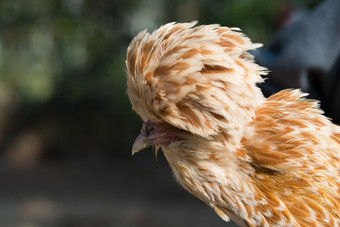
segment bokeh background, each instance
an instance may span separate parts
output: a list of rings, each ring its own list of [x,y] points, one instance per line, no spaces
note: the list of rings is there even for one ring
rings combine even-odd
[[[273,35],[316,6],[322,0],[275,1],[267,0],[74,0],[0,0],[0,227],[70,227],[157,226],[228,226],[207,206],[186,192],[176,183],[168,166],[161,154],[156,161],[152,152],[148,150],[131,157],[130,148],[140,129],[142,122],[132,110],[126,92],[125,57],[127,47],[132,38],[140,31],[146,29],[151,30],[169,21],[188,22],[197,19],[201,25],[214,23],[241,28],[255,42],[268,43]]]

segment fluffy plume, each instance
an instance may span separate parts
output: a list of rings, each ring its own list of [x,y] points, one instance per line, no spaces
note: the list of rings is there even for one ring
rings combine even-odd
[[[260,75],[266,74],[266,69],[254,63],[253,56],[246,51],[259,47],[237,29],[214,25],[198,26],[194,23],[169,23],[150,33],[143,31],[132,40],[127,52],[127,91],[133,108],[146,123],[137,141],[145,143],[142,148],[149,144],[161,147],[173,171],[176,178],[183,187],[213,208],[223,220],[228,221],[229,217],[242,226],[340,226],[340,128],[323,115],[316,101],[304,99],[306,95],[298,90],[285,90],[265,99],[256,84],[264,81]]]

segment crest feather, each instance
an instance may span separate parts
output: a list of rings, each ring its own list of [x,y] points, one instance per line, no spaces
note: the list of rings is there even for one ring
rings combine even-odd
[[[197,22],[189,23],[169,23],[150,33],[143,31],[135,37],[129,46],[127,56],[128,86],[128,94],[134,109],[144,121],[149,120],[156,122],[165,122],[197,135],[208,137],[215,135],[222,131],[232,132],[241,130],[241,126],[250,122],[254,117],[254,110],[256,106],[263,102],[264,98],[256,83],[263,81],[260,74],[266,74],[265,69],[254,63],[252,55],[246,51],[256,48],[259,44],[252,44],[249,38],[235,28],[223,27],[219,25],[204,25],[194,27]]]

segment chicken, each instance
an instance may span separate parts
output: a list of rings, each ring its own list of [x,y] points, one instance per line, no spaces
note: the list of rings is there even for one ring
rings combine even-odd
[[[254,63],[253,56],[246,51],[262,46],[253,43],[237,29],[213,25],[196,26],[196,22],[190,23],[169,23],[150,33],[143,31],[132,40],[127,52],[127,92],[133,108],[144,121],[141,132],[134,144],[131,152],[135,153],[149,146],[154,146],[157,150],[161,148],[178,182],[187,190],[213,208],[222,219],[229,222],[229,217],[242,226],[340,226],[340,127],[333,124],[322,112],[317,101],[305,99],[306,94],[298,90],[284,90],[266,99],[256,84],[264,81],[261,75],[266,75],[266,69]]]

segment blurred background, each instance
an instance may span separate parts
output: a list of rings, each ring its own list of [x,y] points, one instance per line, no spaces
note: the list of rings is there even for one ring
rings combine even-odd
[[[0,225],[4,227],[76,227],[151,226],[228,226],[207,206],[186,192],[176,183],[168,166],[161,154],[156,161],[151,151],[140,152],[131,158],[131,146],[140,129],[142,122],[132,110],[126,92],[125,57],[127,47],[132,38],[140,31],[146,29],[151,30],[169,21],[188,22],[197,19],[201,25],[214,23],[234,27],[239,27],[255,42],[268,43],[276,32],[289,25],[319,4],[320,0],[277,1],[265,0],[97,0],[0,0],[0,182]]]

